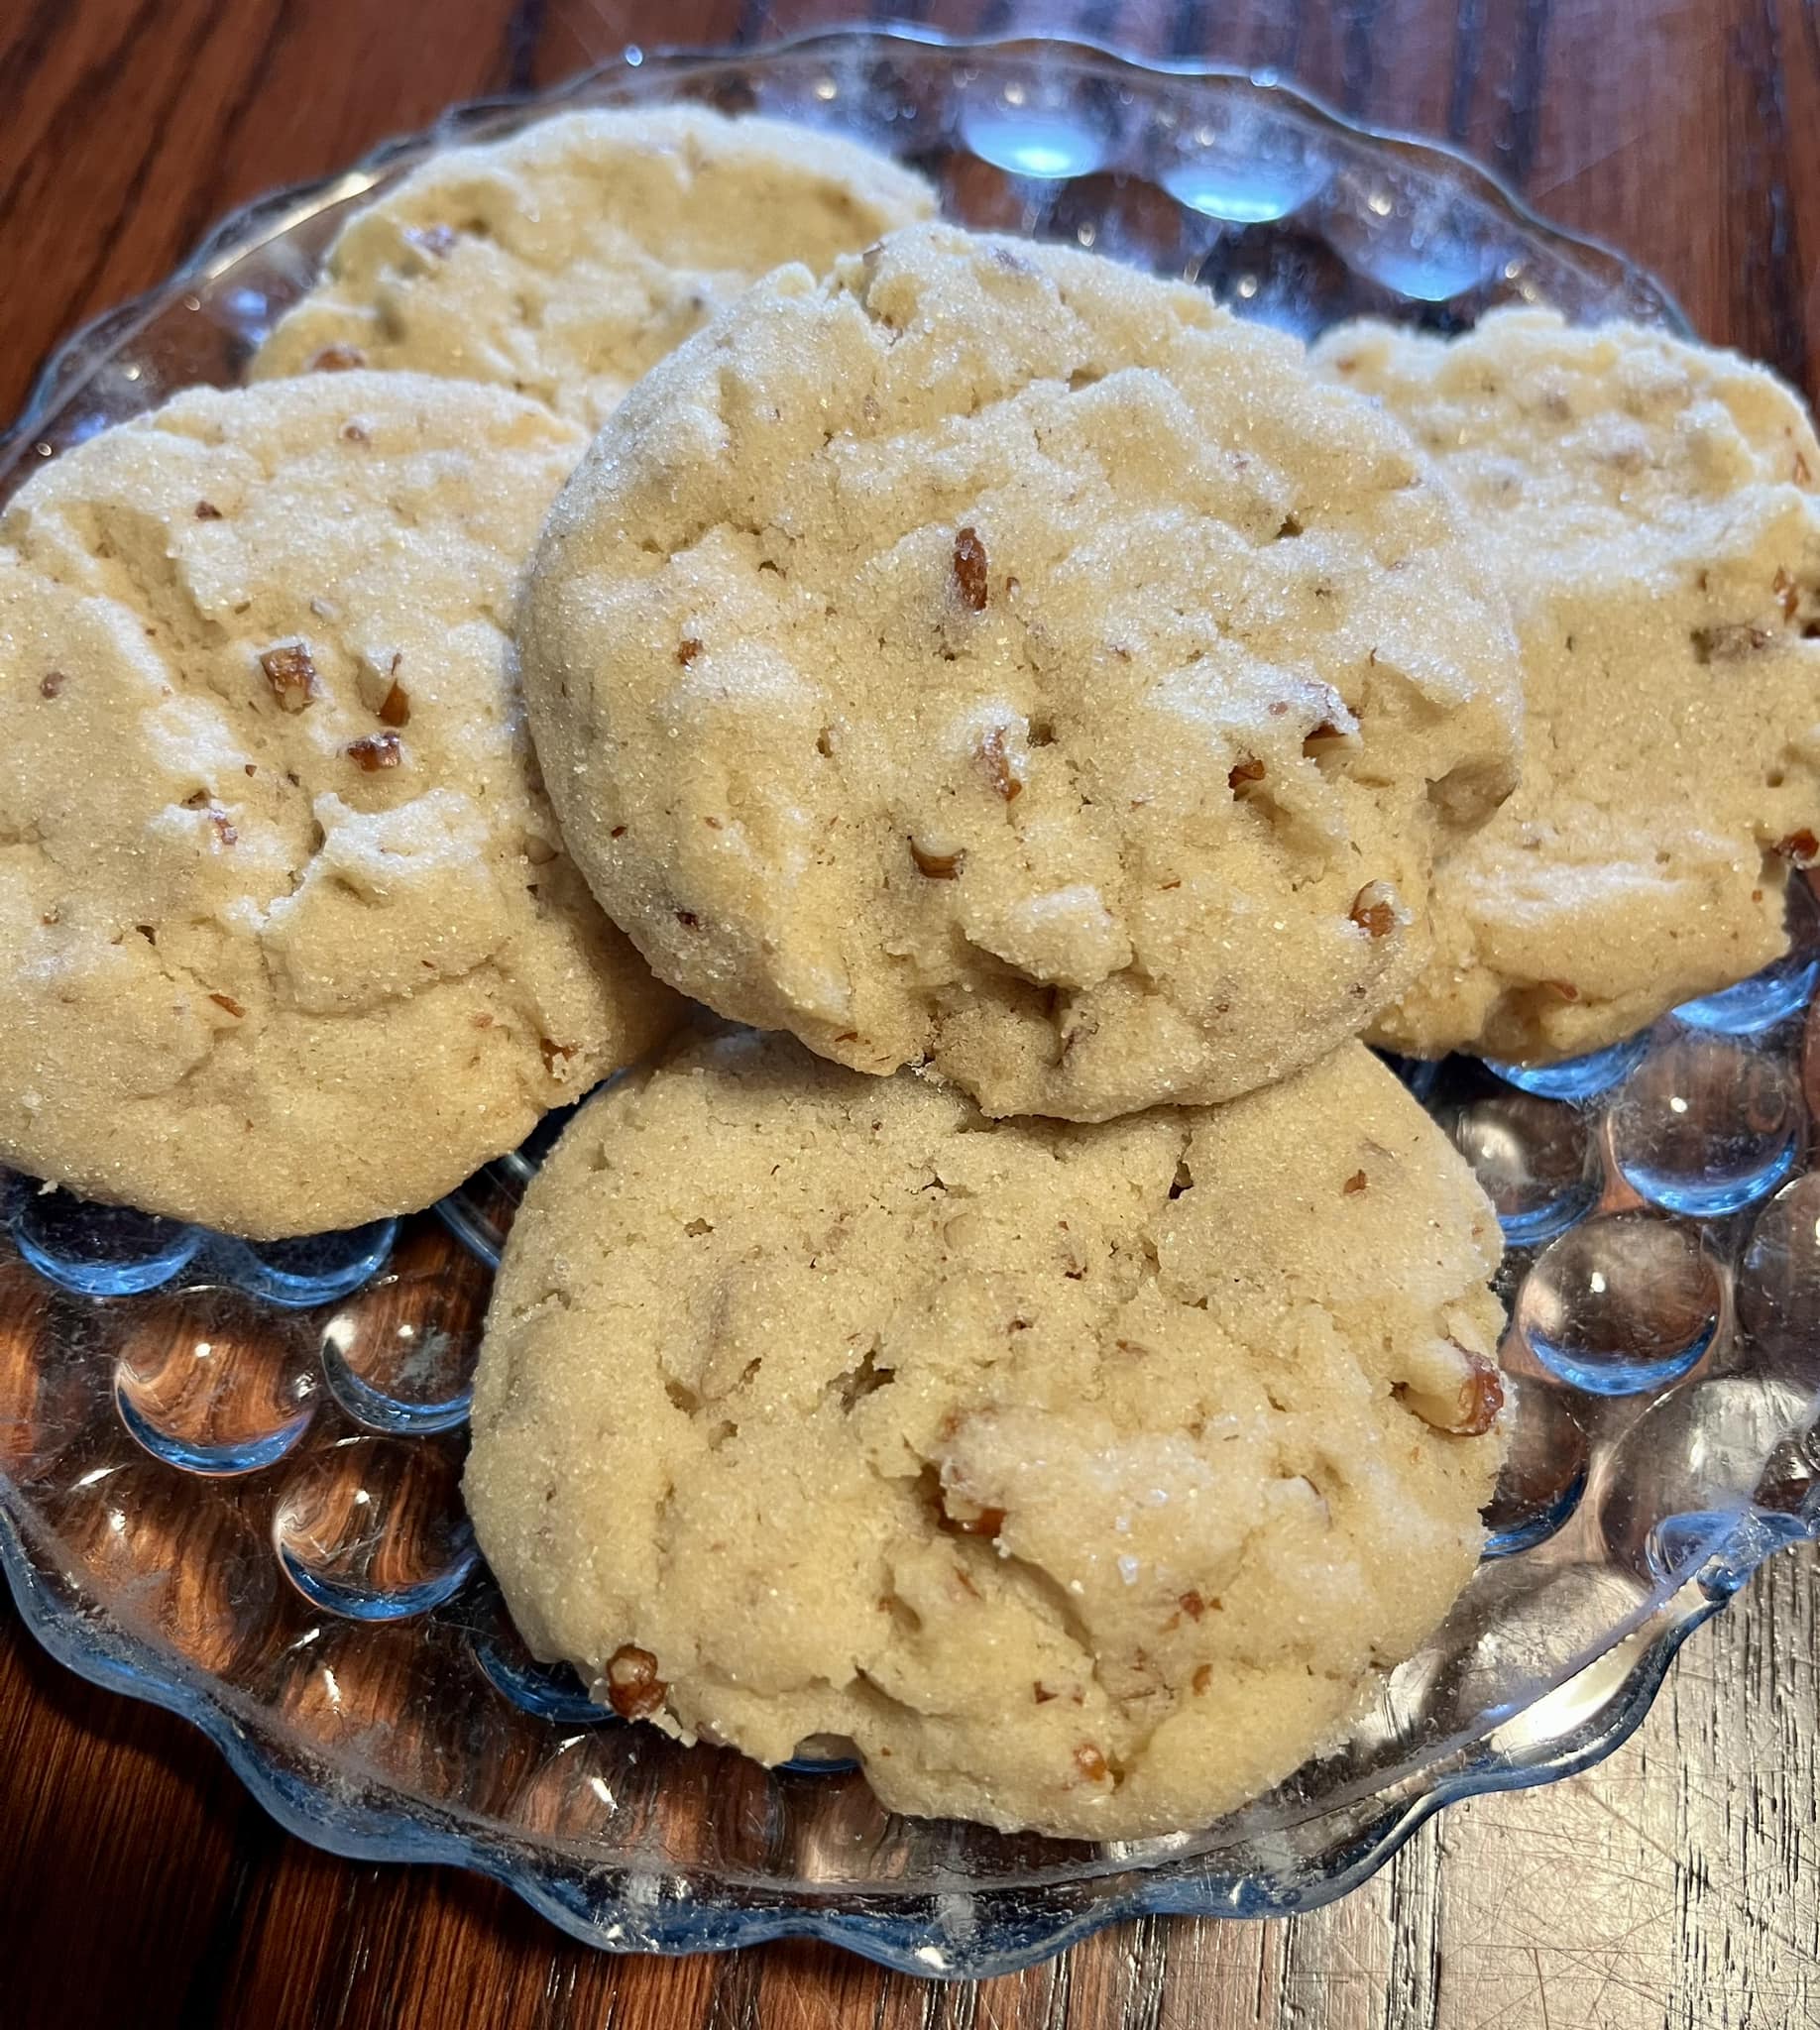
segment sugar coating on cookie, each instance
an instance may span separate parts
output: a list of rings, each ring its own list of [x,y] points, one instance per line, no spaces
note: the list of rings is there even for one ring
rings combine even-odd
[[[634,380],[753,280],[790,261],[824,272],[836,258],[935,211],[934,193],[919,175],[845,139],[759,118],[734,118],[694,106],[640,111],[582,111],[543,120],[507,140],[440,152],[353,217],[329,251],[322,280],[278,325],[253,361],[257,378],[360,363],[505,384],[595,427]]]
[[[533,1651],[574,1662],[603,1704],[776,1764],[813,1736],[851,1739],[887,1807],[1094,1839],[1197,1827],[1280,1779],[1342,1731],[1370,1675],[1408,1655],[1437,1624],[1473,1570],[1500,1455],[1496,1217],[1453,1148],[1362,1045],[1225,1108],[1160,1110],[1091,1128],[1040,1119],[990,1123],[963,1099],[907,1074],[875,1080],[815,1059],[789,1040],[743,1034],[689,1042],[654,1071],[610,1087],[578,1114],[525,1197],[505,1254],[480,1362],[466,1493],[482,1545]]]
[[[426,1204],[671,1027],[677,1005],[601,915],[568,858],[534,769],[506,632],[518,576],[541,515],[576,454],[576,428],[510,393],[405,375],[351,374],[226,393],[201,390],[66,452],[31,480],[0,516],[0,1160],[89,1194],[262,1238],[331,1229]]]
[[[1102,1119],[1164,1100],[1211,1101],[1247,1090],[1332,1049],[1405,988],[1425,957],[1430,856],[1483,819],[1514,780],[1515,643],[1446,497],[1406,435],[1373,404],[1316,382],[1295,340],[1232,320],[1203,294],[1080,253],[916,226],[816,283],[803,269],[781,271],[652,373],[613,417],[551,513],[519,626],[533,725],[565,835],[600,897],[663,976],[732,1018],[792,1032],[826,1057],[880,1073],[914,1061],[963,1085],[989,1112]]]
[[[1511,600],[1521,642],[1529,725],[1522,786],[1484,829],[1457,848],[1436,882],[1434,957],[1418,982],[1376,1025],[1381,1040],[1426,1056],[1465,1047],[1503,1058],[1544,1061],[1587,1052],[1635,1033],[1668,1008],[1745,978],[1783,952],[1787,870],[1820,858],[1820,453],[1800,401],[1767,372],[1730,355],[1628,324],[1575,331],[1549,312],[1508,311],[1450,342],[1371,324],[1342,327],[1319,344],[1316,361],[1343,384],[1375,395],[1416,433],[1464,501]]]

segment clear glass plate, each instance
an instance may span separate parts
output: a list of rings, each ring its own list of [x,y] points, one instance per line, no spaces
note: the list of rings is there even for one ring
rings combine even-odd
[[[568,1931],[600,1945],[670,1953],[815,1935],[915,1974],[989,1974],[1029,1963],[1109,1920],[1149,1910],[1248,1916],[1309,1908],[1367,1877],[1429,1812],[1464,1794],[1545,1781],[1604,1755],[1639,1722],[1679,1642],[1776,1546],[1820,1531],[1820,1173],[1809,1172],[1808,1120],[1820,1096],[1820,912],[1798,883],[1791,959],[1600,1057],[1538,1074],[1461,1063],[1401,1069],[1473,1163],[1505,1221],[1517,1443],[1495,1510],[1493,1550],[1444,1630],[1382,1683],[1346,1747],[1219,1826],[1157,1844],[1089,1848],[885,1815],[851,1768],[758,1766],[614,1721],[515,1643],[457,1498],[470,1376],[498,1241],[552,1125],[428,1216],[278,1247],[254,1247],[8,1180],[0,1204],[0,1555],[28,1624],[72,1668],[194,1720],[285,1826],[342,1854],[462,1863],[503,1879]],[[323,185],[267,198],[224,223],[181,274],[78,335],[53,362],[0,458],[0,496],[43,458],[187,384],[235,382],[250,348],[305,284],[346,208],[446,141],[505,132],[552,106],[703,98],[853,133],[928,169],[961,219],[1064,238],[1208,286],[1242,312],[1307,332],[1361,310],[1450,329],[1511,298],[1680,325],[1669,297],[1625,261],[1536,221],[1480,170],[1438,149],[1355,131],[1272,81],[1150,66],[1062,41],[956,46],[919,32],[835,32],[747,56],[628,57],[545,100],[469,107]]]

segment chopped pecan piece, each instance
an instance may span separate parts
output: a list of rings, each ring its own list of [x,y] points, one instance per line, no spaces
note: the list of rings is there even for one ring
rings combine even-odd
[[[1491,1430],[1504,1404],[1503,1380],[1495,1363],[1483,1354],[1452,1340],[1448,1342],[1461,1355],[1462,1373],[1457,1389],[1444,1393],[1421,1392],[1400,1384],[1397,1393],[1407,1409],[1434,1428],[1454,1435],[1479,1436]]]
[[[1004,729],[995,727],[987,732],[980,742],[979,753],[994,790],[1008,804],[1021,794],[1024,785],[1022,779],[1013,769],[1006,749]]]
[[[310,372],[344,372],[364,368],[367,363],[366,355],[360,347],[347,342],[335,342],[320,349],[307,364]]]
[[[378,709],[378,716],[386,727],[400,728],[408,723],[410,715],[409,693],[395,675],[391,684]],[[398,658],[395,657],[393,666],[396,672]]]
[[[193,510],[194,518],[198,520],[213,520],[222,518],[221,510],[208,500],[204,499],[197,502]]]
[[[679,665],[686,667],[692,665],[702,651],[703,644],[698,637],[691,635],[682,638],[676,650],[676,660]]]
[[[1812,830],[1804,828],[1782,838],[1773,848],[1777,855],[1799,868],[1805,869],[1814,865],[1820,858],[1820,843]]]
[[[988,601],[988,572],[986,551],[975,530],[969,525],[957,531],[953,555],[953,572],[957,590],[964,605],[975,612],[983,611]]]
[[[244,1018],[245,1008],[230,996],[217,992],[209,992],[208,999],[236,1019]]]
[[[389,731],[363,736],[347,744],[343,750],[364,772],[376,772],[397,768],[401,762],[401,747],[396,733]]]
[[[300,713],[321,694],[316,670],[305,644],[297,642],[278,645],[263,652],[260,661],[270,687],[280,707],[287,713]]]
[[[1352,1174],[1342,1184],[1343,1195],[1355,1195],[1362,1192],[1367,1188],[1368,1181],[1366,1173],[1361,1169]]]
[[[967,1516],[949,1515],[956,1529],[965,1534],[996,1538],[1005,1522],[1005,1511],[999,1508],[987,1507]]]
[[[657,1659],[651,1652],[630,1643],[621,1645],[609,1660],[606,1673],[609,1701],[615,1713],[626,1720],[647,1717],[661,1708],[668,1688],[658,1675]]]
[[[1264,779],[1266,772],[1265,763],[1260,759],[1248,756],[1237,763],[1228,771],[1228,788],[1235,794],[1242,793],[1247,786]]]
[[[1386,882],[1371,882],[1361,888],[1355,896],[1348,912],[1349,920],[1375,941],[1392,935],[1397,925],[1395,890]]]
[[[547,1074],[553,1077],[558,1075],[557,1067],[559,1063],[565,1063],[575,1055],[578,1047],[561,1045],[548,1038],[539,1038],[539,1048]]]
[[[965,855],[963,851],[943,852],[922,846],[913,837],[910,841],[910,848],[914,862],[921,873],[931,879],[953,880],[958,877]]]
[[[1101,1750],[1092,1743],[1081,1743],[1074,1751],[1074,1761],[1081,1774],[1086,1781],[1096,1783],[1107,1780],[1109,1773],[1108,1766]]]
[[[236,844],[239,836],[237,828],[224,811],[217,807],[210,807],[209,823],[218,846],[223,848],[230,847]]]
[[[1302,744],[1304,758],[1318,759],[1349,740],[1353,735],[1329,719],[1323,719],[1305,734]]]
[[[59,670],[53,670],[42,677],[39,688],[41,696],[48,700],[57,698],[62,693],[67,681],[65,674]]]
[[[1191,1589],[1179,1596],[1178,1605],[1182,1612],[1193,1621],[1197,1622],[1202,1619],[1206,1610],[1206,1604],[1202,1596],[1197,1590]]]

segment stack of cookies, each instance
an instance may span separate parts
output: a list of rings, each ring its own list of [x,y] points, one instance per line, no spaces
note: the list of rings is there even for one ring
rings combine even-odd
[[[80,1191],[266,1239],[420,1208],[604,1078],[528,1190],[500,1271],[477,1385],[469,1505],[518,1627],[619,1713],[773,1761],[848,1744],[886,1805],[1091,1840],[1204,1825],[1337,1741],[1377,1677],[1426,1638],[1472,1574],[1502,1457],[1498,1221],[1454,1149],[1366,1045],[1543,1062],[1600,1048],[1777,956],[1787,870],[1820,854],[1820,449],[1796,400],[1762,371],[1655,333],[1502,312],[1453,343],[1359,326],[1301,345],[1103,259],[948,227],[919,178],[837,139],[695,111],[575,114],[433,160],[355,217],[239,391],[193,393],[67,453],[19,492],[0,528],[0,1159]]]

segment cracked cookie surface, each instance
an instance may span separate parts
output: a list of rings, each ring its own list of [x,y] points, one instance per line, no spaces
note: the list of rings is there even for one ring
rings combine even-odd
[[[1820,859],[1820,454],[1800,401],[1768,373],[1734,356],[1631,325],[1572,330],[1549,312],[1505,311],[1451,342],[1371,323],[1338,328],[1316,347],[1316,361],[1340,382],[1376,395],[1414,430],[1475,518],[1511,602],[1521,641],[1528,722],[1523,784],[1487,826],[1455,850],[1435,880],[1435,954],[1421,978],[1375,1028],[1378,1041],[1426,1056],[1461,1048],[1534,1063],[1577,1055],[1630,1036],[1669,1008],[1748,977],[1785,950],[1784,891],[1790,867]]]
[[[604,1704],[777,1763],[814,1736],[851,1739],[887,1807],[1085,1838],[1132,1838],[1201,1825],[1283,1777],[1341,1731],[1368,1678],[1418,1646],[1471,1576],[1500,1457],[1496,1218],[1452,1146],[1362,1045],[1223,1108],[1158,1110],[1094,1128],[1030,1118],[998,1123],[912,1073],[871,1079],[814,1058],[788,1039],[740,1033],[691,1041],[583,1108],[528,1190],[506,1248],[480,1360],[466,1494],[482,1545],[532,1649],[574,1662]]]
[[[790,261],[821,271],[889,230],[933,213],[934,194],[920,176],[844,139],[760,119],[733,119],[699,106],[634,112],[583,111],[544,120],[504,141],[440,152],[354,216],[330,250],[321,282],[277,327],[256,355],[252,372],[261,378],[346,363],[419,371],[506,385],[595,428],[635,379],[755,279]]]
[[[340,1227],[428,1203],[671,1027],[677,1006],[587,895],[536,779],[506,629],[524,554],[576,449],[575,427],[505,392],[404,375],[349,374],[236,392],[200,391],[66,452],[19,491],[0,523],[0,1160],[86,1193],[264,1239]]]
[[[992,1112],[1101,1119],[1165,1100],[1219,1100],[1281,1075],[1352,1035],[1409,983],[1425,955],[1430,856],[1483,819],[1515,779],[1515,644],[1445,497],[1406,434],[1370,403],[1319,384],[1293,339],[1232,320],[1205,296],[1078,253],[913,226],[817,284],[801,268],[776,274],[648,376],[607,425],[551,513],[519,628],[532,720],[566,837],[596,891],[663,976],[732,1018],[792,1032],[824,1056],[875,1072],[922,1061]]]

